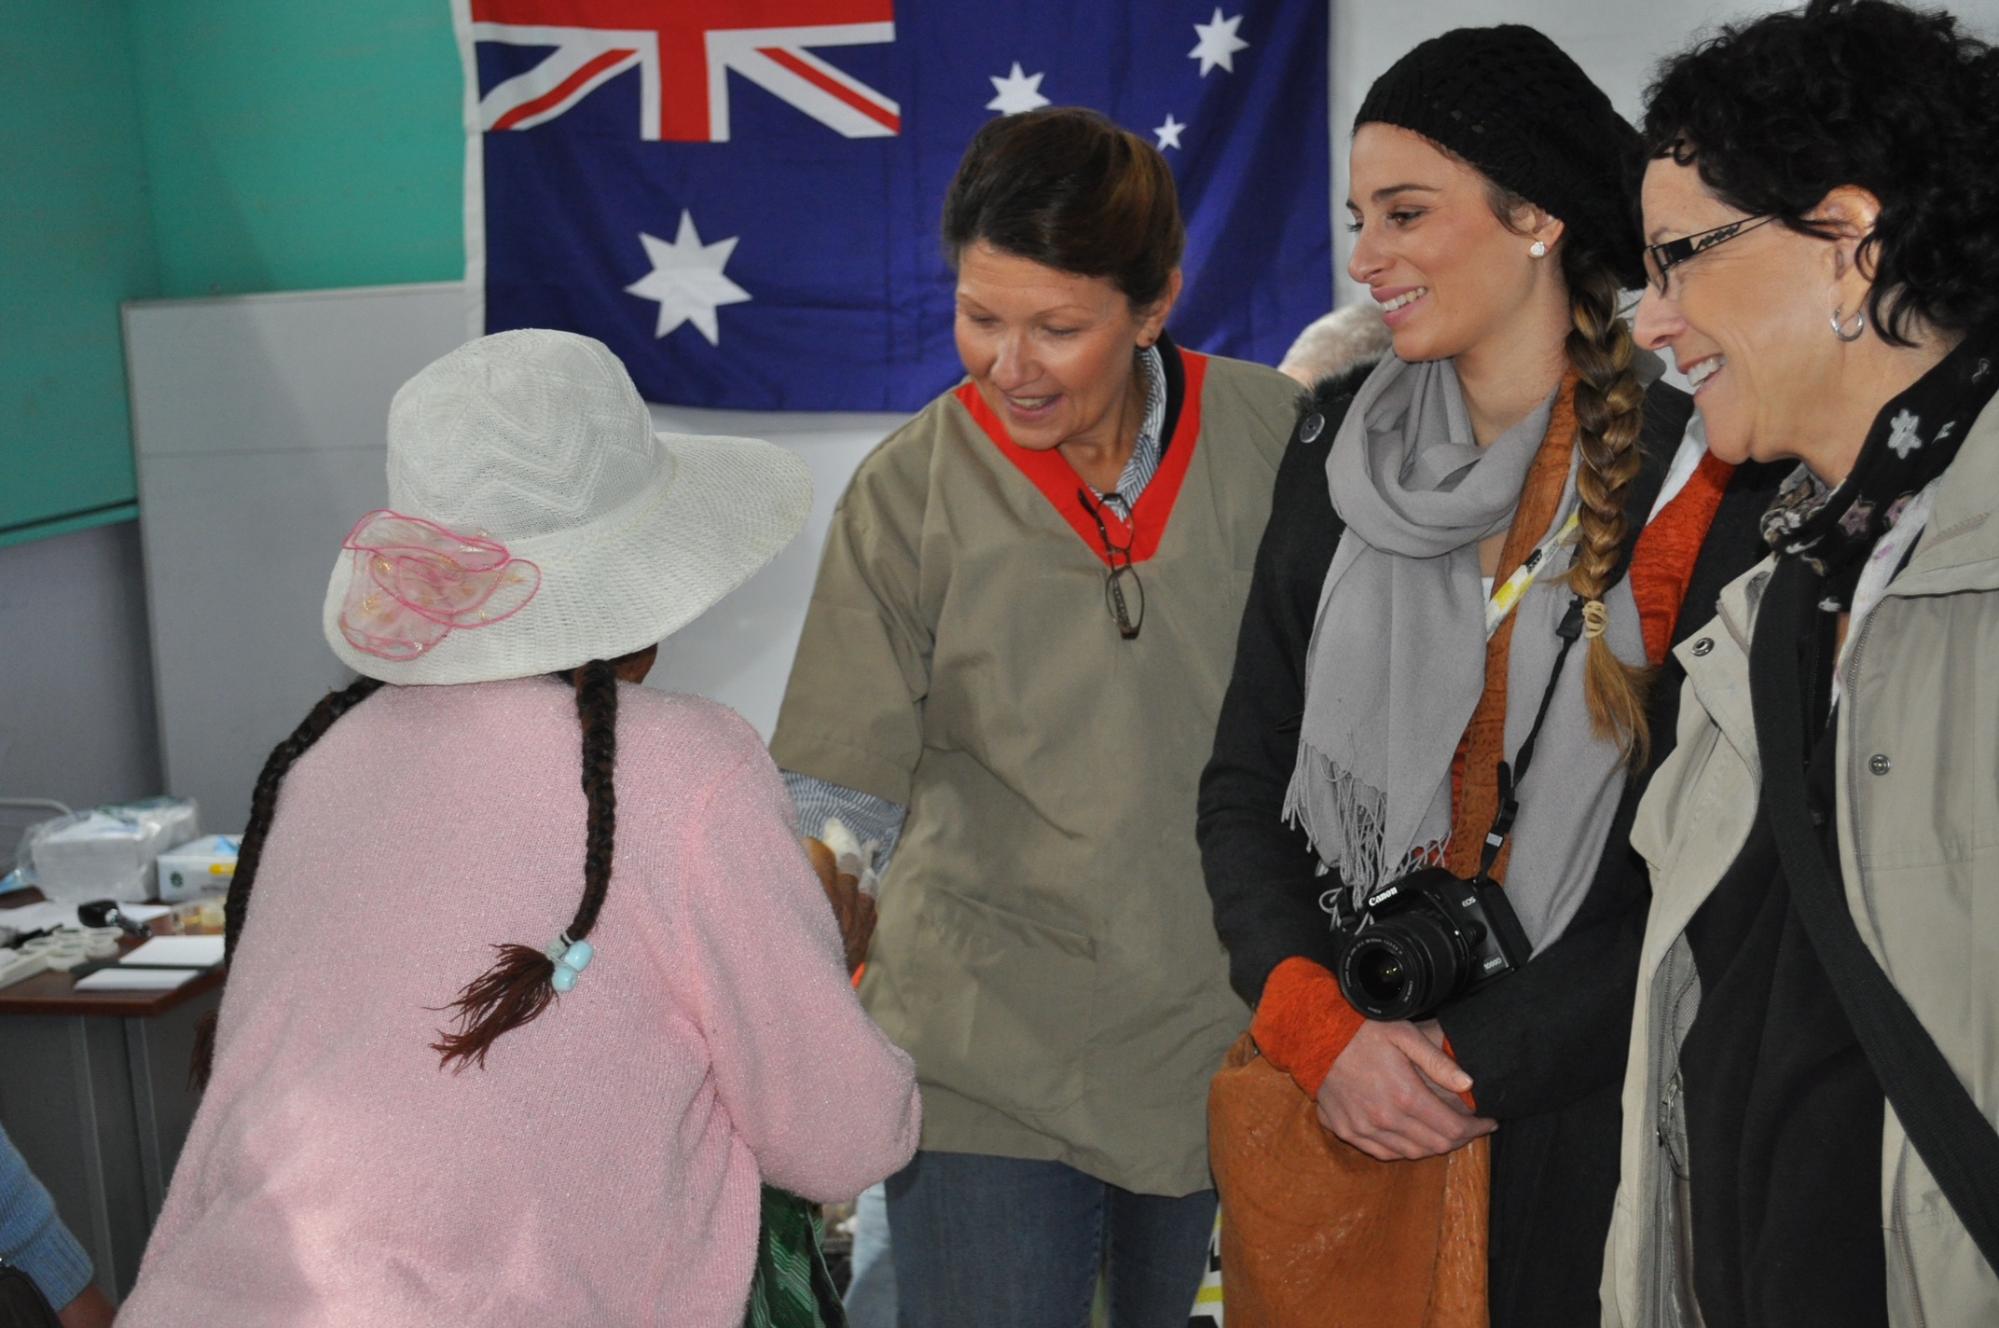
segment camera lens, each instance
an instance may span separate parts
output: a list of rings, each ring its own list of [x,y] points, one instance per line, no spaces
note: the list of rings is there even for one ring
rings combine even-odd
[[[1427,964],[1420,948],[1409,946],[1407,929],[1398,925],[1401,919],[1357,936],[1345,955],[1341,967],[1341,984],[1354,1008],[1373,1019],[1405,1019],[1424,998],[1431,986]]]
[[[1425,1017],[1457,991],[1465,978],[1465,950],[1439,917],[1425,911],[1411,911],[1386,919],[1356,936],[1342,959],[1340,979],[1347,998],[1359,1012],[1373,1019],[1396,1020]]]
[[[1359,988],[1375,1001],[1385,1004],[1393,1003],[1401,997],[1408,982],[1408,976],[1401,958],[1386,948],[1372,947],[1359,957],[1353,968],[1354,978]]]

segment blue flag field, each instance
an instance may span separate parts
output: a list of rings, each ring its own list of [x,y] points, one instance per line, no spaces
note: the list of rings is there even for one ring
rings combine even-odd
[[[898,0],[455,0],[468,83],[467,268],[487,332],[538,325],[598,336],[624,359],[647,399],[679,405],[780,410],[913,410],[962,377],[952,338],[953,286],[937,240],[942,197],[970,136],[991,117],[1050,104],[1091,106],[1156,143],[1175,172],[1189,231],[1185,291],[1169,327],[1187,347],[1274,363],[1297,333],[1332,301],[1327,5],[1321,1],[1013,0],[1000,4]]]

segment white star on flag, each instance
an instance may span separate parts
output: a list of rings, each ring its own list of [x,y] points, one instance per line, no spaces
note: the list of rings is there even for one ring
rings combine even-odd
[[[1180,135],[1187,125],[1176,121],[1173,114],[1169,111],[1164,124],[1153,129],[1158,141],[1157,146],[1162,151],[1169,148],[1181,149]]]
[[[1026,76],[1019,61],[1014,61],[1008,77],[988,76],[998,94],[986,104],[986,109],[997,111],[1004,115],[1029,111],[1049,104],[1049,99],[1038,91],[1044,72]]]
[[[1216,7],[1210,24],[1194,24],[1199,39],[1195,48],[1187,54],[1190,59],[1197,58],[1201,61],[1200,74],[1204,78],[1216,65],[1233,74],[1232,56],[1235,52],[1247,49],[1250,44],[1236,35],[1243,16],[1224,19],[1221,7]]]
[[[750,294],[722,273],[740,237],[734,237],[703,245],[689,211],[683,210],[676,239],[670,244],[642,231],[639,237],[653,268],[645,277],[625,288],[625,292],[660,302],[655,338],[663,338],[686,322],[692,322],[712,345],[719,345],[719,329],[716,311],[720,306],[751,300]]]

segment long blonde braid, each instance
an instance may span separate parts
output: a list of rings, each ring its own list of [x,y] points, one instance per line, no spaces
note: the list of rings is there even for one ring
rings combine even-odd
[[[1650,748],[1645,703],[1651,670],[1626,664],[1615,655],[1602,629],[1607,619],[1602,602],[1616,575],[1628,524],[1625,513],[1627,491],[1641,468],[1640,435],[1644,391],[1633,368],[1634,344],[1628,323],[1618,315],[1619,283],[1607,268],[1564,248],[1564,275],[1568,284],[1573,324],[1566,338],[1566,354],[1579,375],[1574,400],[1580,456],[1576,487],[1581,504],[1578,554],[1569,574],[1571,587],[1585,601],[1586,641],[1585,699],[1597,733],[1617,739],[1632,765],[1642,765]]]

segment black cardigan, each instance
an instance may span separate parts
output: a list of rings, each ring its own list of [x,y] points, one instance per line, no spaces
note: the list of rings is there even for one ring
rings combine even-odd
[[[1503,1122],[1495,1139],[1490,1299],[1493,1324],[1595,1324],[1600,1261],[1616,1179],[1620,1093],[1649,888],[1644,865],[1628,847],[1630,824],[1646,782],[1673,745],[1683,672],[1670,658],[1655,679],[1648,706],[1652,756],[1619,803],[1603,857],[1584,901],[1565,933],[1522,970],[1445,1009],[1439,1017],[1457,1059],[1476,1084],[1478,1111]],[[1259,549],[1212,757],[1201,780],[1197,833],[1218,931],[1229,953],[1232,986],[1254,1007],[1273,968],[1293,955],[1333,967],[1331,931],[1317,900],[1327,885],[1303,831],[1283,824],[1281,806],[1294,766],[1303,701],[1306,650],[1341,523],[1332,508],[1325,473],[1326,451],[1366,368],[1317,387],[1281,460],[1271,515]],[[1764,551],[1756,523],[1782,477],[1774,467],[1739,467],[1702,547],[1675,631],[1676,642],[1709,620],[1722,587],[1759,560]],[[1646,475],[1631,487],[1631,538],[1642,527],[1688,416],[1686,395],[1657,382],[1647,393]]]

